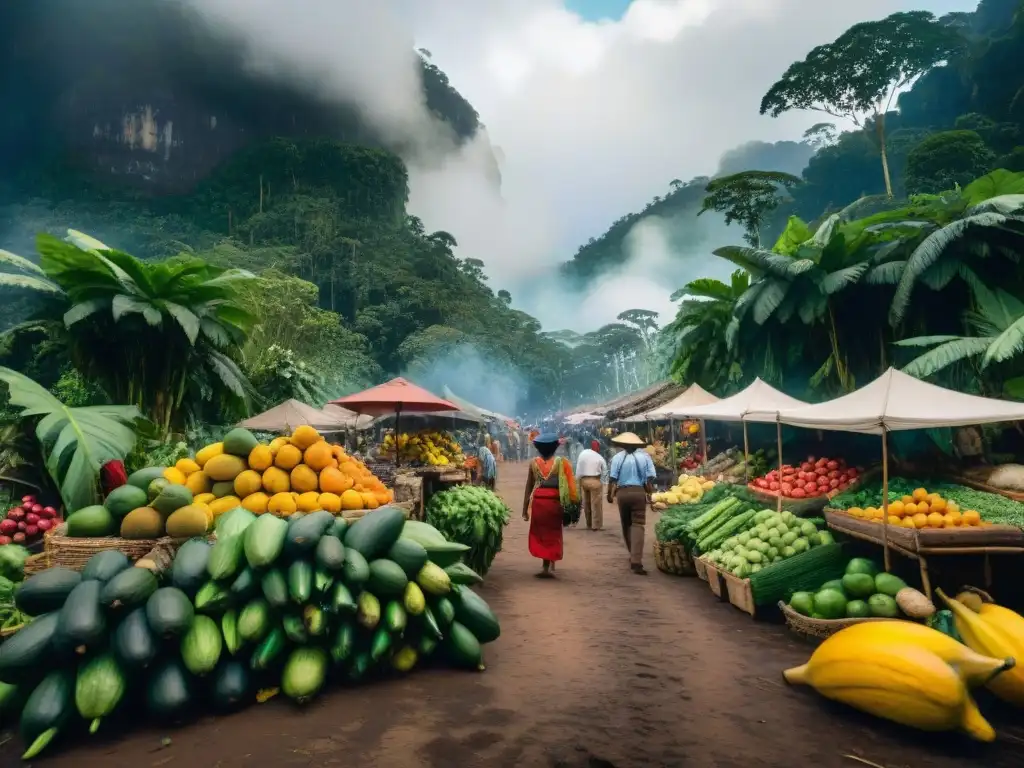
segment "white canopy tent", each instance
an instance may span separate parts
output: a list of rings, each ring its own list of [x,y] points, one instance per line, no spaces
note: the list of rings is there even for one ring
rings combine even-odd
[[[697,384],[693,384],[682,393],[667,403],[645,414],[644,421],[659,421],[677,418],[685,418],[689,416],[689,409],[699,406],[709,405],[721,401],[718,397],[708,392]]]
[[[568,415],[565,420],[566,423],[573,426],[589,422],[595,422],[602,421],[604,417],[596,414],[584,412]]]
[[[753,409],[744,416],[745,421],[785,424],[799,427],[880,435],[882,443],[882,468],[883,472],[882,515],[883,545],[886,571],[890,569],[890,555],[888,513],[888,432],[918,429],[949,427],[1024,420],[1024,404],[962,393],[925,382],[890,367],[876,380],[849,394],[823,403],[785,409]],[[930,596],[931,590],[924,558],[919,556],[924,591]]]
[[[365,414],[358,414],[341,406],[332,404],[328,404],[323,407],[322,411],[328,415],[337,418],[343,422],[348,429],[364,430],[369,429],[372,425],[374,420],[373,416]]]

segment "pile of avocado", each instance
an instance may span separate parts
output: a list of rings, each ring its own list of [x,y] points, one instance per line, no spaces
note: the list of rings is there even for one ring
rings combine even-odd
[[[907,586],[903,580],[891,574],[884,572],[871,560],[864,558],[853,558],[848,563],[842,578],[827,581],[815,592],[795,592],[789,604],[792,609],[803,615],[817,619],[870,618],[897,618],[902,615],[895,598],[898,593]]]

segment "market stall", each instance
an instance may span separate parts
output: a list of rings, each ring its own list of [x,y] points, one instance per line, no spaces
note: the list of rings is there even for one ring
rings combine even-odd
[[[284,434],[293,432],[298,426],[309,425],[322,432],[336,432],[369,426],[372,419],[368,417],[362,417],[351,411],[338,407],[331,411],[318,409],[294,399],[289,399],[257,415],[240,422],[239,427],[257,431]]]
[[[691,456],[696,452],[699,456],[701,465],[706,464],[708,451],[705,428],[701,419],[697,425],[698,446],[696,451],[688,450],[693,447],[690,443],[694,433],[684,426],[682,445],[677,441],[676,422],[679,418],[678,414],[683,413],[690,408],[715,403],[721,399],[701,388],[698,384],[693,384],[667,403],[647,412],[643,417],[643,421],[652,422],[669,421],[669,453],[672,469],[680,469],[680,454]],[[687,469],[696,469],[693,465]]]
[[[926,557],[942,554],[1019,554],[1024,551],[1024,534],[1014,526],[988,525],[978,528],[971,526],[951,526],[925,531],[921,525],[911,529],[900,521],[898,529],[894,519],[902,521],[902,517],[892,514],[889,483],[888,433],[894,431],[971,425],[1024,420],[1024,404],[965,394],[924,382],[891,368],[876,380],[852,393],[824,403],[788,408],[752,408],[744,417],[745,421],[784,424],[806,428],[874,434],[881,436],[882,482],[879,516],[866,523],[845,511],[830,510],[826,517],[831,528],[882,546],[886,571],[890,570],[890,550],[918,560],[924,592],[930,596],[931,589]]]

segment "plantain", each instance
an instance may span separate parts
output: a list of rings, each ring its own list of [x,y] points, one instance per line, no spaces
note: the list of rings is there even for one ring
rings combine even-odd
[[[912,643],[898,643],[879,640],[853,642],[848,640],[837,643],[825,643],[816,650],[807,664],[786,671],[783,676],[790,684],[808,684],[825,697],[854,707],[870,714],[925,731],[962,730],[976,740],[988,742],[995,740],[995,732],[979,712],[958,672],[933,652]]]

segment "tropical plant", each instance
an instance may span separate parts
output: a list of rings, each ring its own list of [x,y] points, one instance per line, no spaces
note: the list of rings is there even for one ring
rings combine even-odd
[[[757,248],[761,247],[761,226],[767,218],[785,199],[783,195],[787,189],[802,182],[799,178],[786,173],[767,171],[749,170],[712,180],[706,187],[707,194],[698,213],[700,215],[708,211],[723,213],[727,224],[738,223],[744,228],[744,240],[751,246]]]
[[[124,460],[135,445],[136,435],[133,425],[142,417],[138,407],[109,405],[69,408],[37,383],[17,372],[7,368],[0,368],[0,380],[7,385],[9,405],[19,409],[21,419],[37,419],[35,433],[45,458],[45,468],[58,489],[67,513],[100,502],[99,472],[104,463],[114,460]]]

